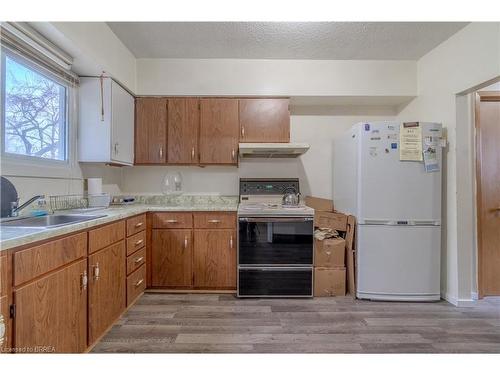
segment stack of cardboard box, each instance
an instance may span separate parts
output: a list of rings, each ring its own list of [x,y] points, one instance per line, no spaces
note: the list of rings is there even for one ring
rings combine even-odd
[[[313,197],[306,197],[306,205],[315,209],[315,218],[314,220],[316,228],[326,228],[338,231],[342,237],[336,238],[327,238],[323,240],[315,239],[314,246],[314,296],[344,296],[346,293],[346,281],[348,281],[348,289],[351,294],[355,296],[354,275],[354,255],[353,244],[355,221],[354,217],[334,211],[332,200]]]

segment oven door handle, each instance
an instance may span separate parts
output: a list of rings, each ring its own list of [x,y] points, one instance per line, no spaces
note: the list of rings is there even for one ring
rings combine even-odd
[[[241,222],[260,223],[272,223],[277,222],[275,223],[286,222],[284,223],[291,222],[309,222],[313,221],[313,217],[261,217],[263,218],[253,217],[249,218],[243,217],[245,218],[239,218],[240,223]]]

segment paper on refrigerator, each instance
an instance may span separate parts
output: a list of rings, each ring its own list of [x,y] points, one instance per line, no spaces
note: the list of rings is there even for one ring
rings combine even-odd
[[[418,121],[413,123],[402,123],[400,126],[400,161],[423,161],[422,144],[422,129]]]

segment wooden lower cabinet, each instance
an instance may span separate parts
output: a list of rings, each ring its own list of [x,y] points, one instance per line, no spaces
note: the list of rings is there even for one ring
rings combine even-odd
[[[85,259],[72,264],[30,283],[18,288],[14,292],[14,301],[16,308],[14,345],[17,351],[29,353],[39,351],[66,353],[74,353],[83,352],[87,346],[87,290],[83,283],[83,276],[87,269],[87,260]]]
[[[152,246],[151,261],[152,283],[152,287],[183,287],[188,288],[192,286],[192,254],[193,248],[192,233],[192,229],[152,229]]]
[[[88,329],[89,335],[89,346],[93,343],[108,329],[124,310],[126,305],[126,250],[125,241],[123,240],[89,256],[89,325]]]
[[[232,289],[236,288],[236,232],[231,229],[220,229],[216,230],[204,229],[194,230],[194,242],[195,242],[193,259],[194,277],[194,286],[198,288],[225,288]]]

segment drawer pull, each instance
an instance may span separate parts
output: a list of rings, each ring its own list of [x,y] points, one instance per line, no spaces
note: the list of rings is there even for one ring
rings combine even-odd
[[[212,219],[207,221],[209,222],[207,223],[215,223],[213,224],[219,223],[222,221],[218,219]]]
[[[139,287],[143,282],[145,280],[141,279],[135,283],[135,287]]]
[[[95,281],[98,281],[100,277],[100,272],[99,263],[96,263],[95,267],[94,265],[93,268],[93,277]]]
[[[137,264],[143,261],[144,257],[140,256],[142,257],[140,257],[135,260],[135,264]]]
[[[143,222],[138,222],[140,223],[136,223],[135,226],[137,228],[141,227],[143,224]]]
[[[165,221],[167,222],[165,223],[176,223],[179,221],[175,219],[169,219]]]
[[[143,243],[143,239],[141,239],[135,242],[135,246],[138,246],[142,244]]]

